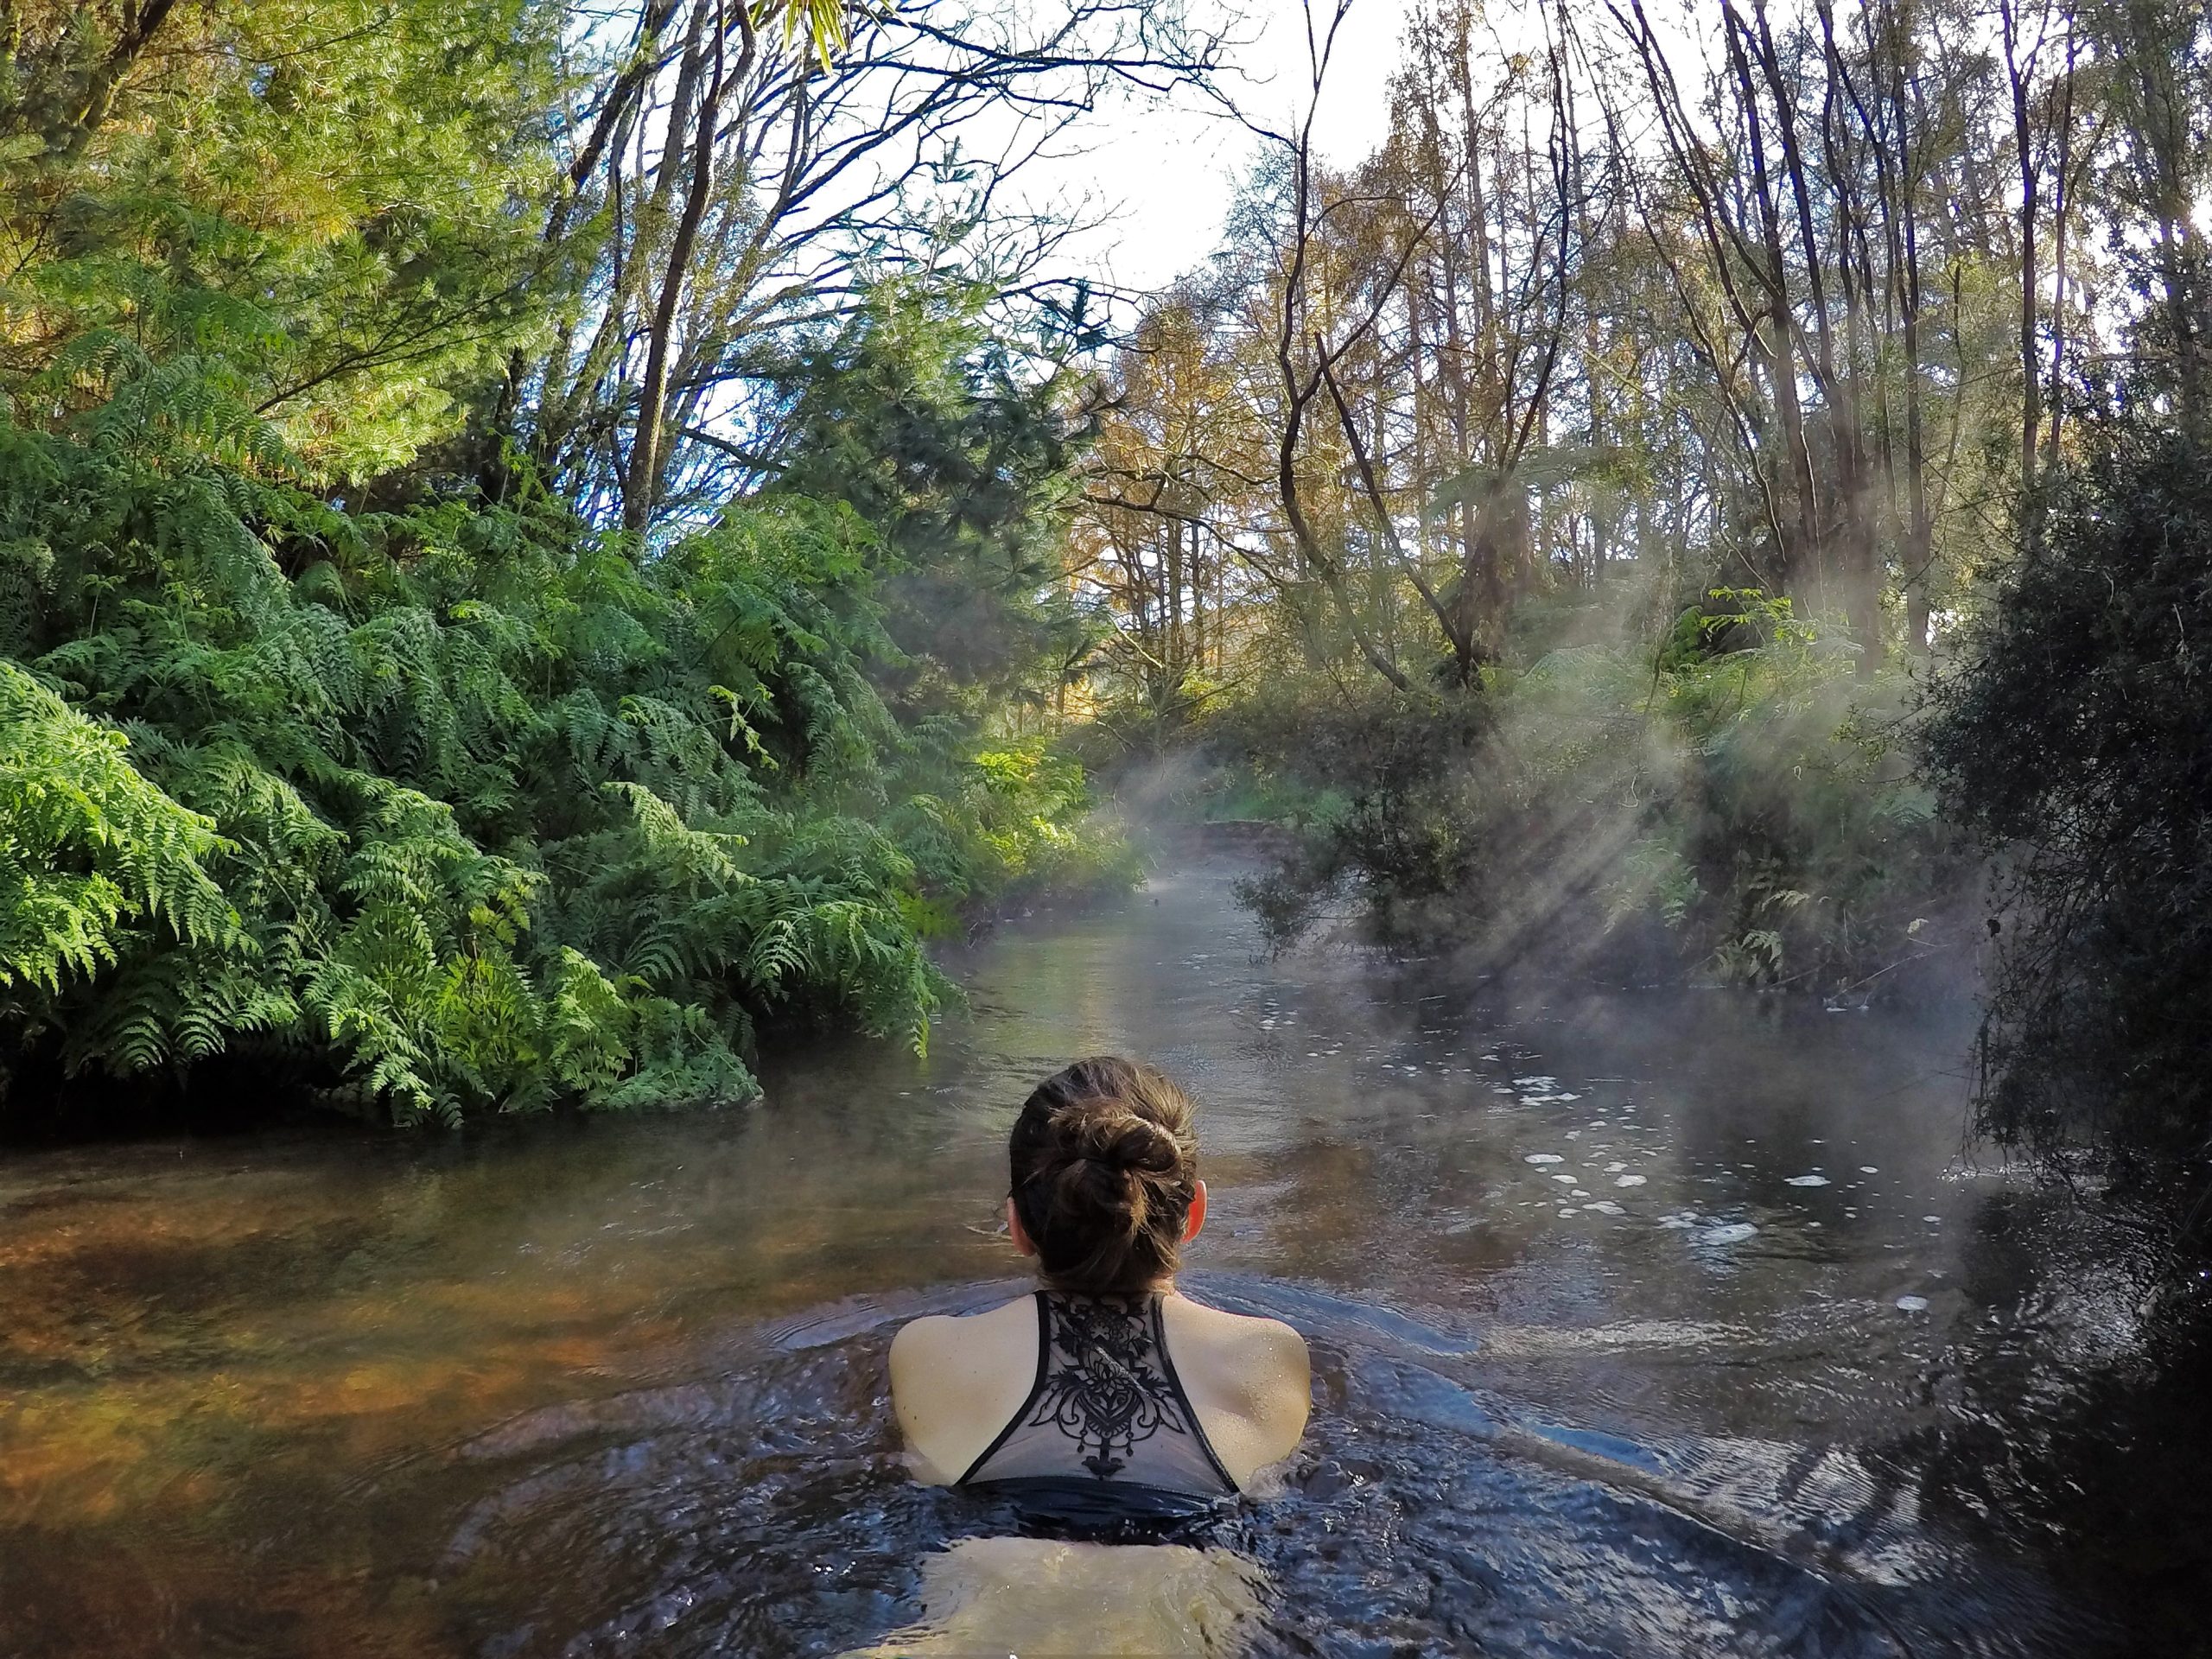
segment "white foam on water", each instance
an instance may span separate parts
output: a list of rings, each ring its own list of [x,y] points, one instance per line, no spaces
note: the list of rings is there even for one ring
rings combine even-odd
[[[1759,1229],[1752,1223],[1735,1223],[1715,1227],[1698,1235],[1697,1242],[1711,1245],[1724,1245],[1739,1243],[1755,1235]]]

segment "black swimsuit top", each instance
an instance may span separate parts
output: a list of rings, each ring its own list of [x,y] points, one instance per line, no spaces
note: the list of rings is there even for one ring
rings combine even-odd
[[[1009,1492],[1028,1506],[1103,1516],[1186,1516],[1214,1510],[1239,1491],[1205,1436],[1167,1352],[1160,1294],[1130,1298],[1080,1297],[1038,1291],[1039,1357],[1036,1378],[1024,1403],[956,1484]]]

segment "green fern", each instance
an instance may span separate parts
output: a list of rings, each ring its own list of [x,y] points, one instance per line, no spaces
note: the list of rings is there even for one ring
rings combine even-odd
[[[201,864],[225,846],[210,820],[181,806],[143,778],[124,759],[128,739],[73,712],[22,667],[0,658],[0,992],[25,987],[55,995],[71,976],[89,976],[116,963],[142,924],[159,924],[178,944],[224,952],[243,944],[239,919]]]
[[[219,363],[147,355],[126,337],[87,334],[50,372],[86,407],[64,430],[35,433],[0,421],[0,573],[26,601],[0,664],[0,1026],[24,1058],[0,1062],[0,1088],[25,1070],[185,1072],[220,1055],[256,1059],[332,1103],[409,1122],[451,1122],[471,1112],[745,1099],[759,1090],[747,1059],[761,1020],[831,1022],[924,1046],[932,1015],[957,995],[922,946],[957,902],[1051,869],[1075,842],[1059,826],[1085,807],[1080,773],[1033,750],[995,750],[979,764],[971,728],[944,718],[902,728],[871,676],[900,664],[869,582],[874,533],[849,510],[797,499],[739,508],[643,564],[528,493],[512,508],[443,499],[401,514],[341,513],[296,485],[300,459],[249,414]]]

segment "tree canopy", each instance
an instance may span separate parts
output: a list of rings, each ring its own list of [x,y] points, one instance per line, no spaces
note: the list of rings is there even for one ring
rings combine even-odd
[[[918,184],[982,111],[1203,66],[1205,50],[1140,8],[1076,5],[1048,36],[931,0],[860,13],[827,3],[308,1],[248,8],[103,2],[0,9],[0,1007],[6,1109],[42,1122],[105,1098],[220,1096],[219,1079],[408,1120],[543,1107],[745,1098],[764,1020],[925,1039],[950,988],[923,943],[1027,887],[1120,880],[1128,850],[1109,834],[1077,834],[1084,780],[1034,734],[1074,620],[1050,550],[1078,435],[1060,393],[1065,318],[1008,302],[970,265],[998,225]]]
[[[2207,914],[2193,872],[2206,735],[2187,717],[2205,447],[2206,202],[2212,200],[2212,36],[2203,8],[2171,0],[1806,0],[1806,3],[1414,4],[1400,45],[1387,134],[1367,156],[1328,162],[1312,138],[1357,5],[1309,0],[1306,100],[1287,118],[1249,119],[1262,156],[1215,257],[1152,302],[1109,358],[1070,566],[1112,620],[1085,683],[1098,755],[1196,757],[1192,798],[1293,826],[1295,849],[1250,893],[1280,940],[1351,907],[1370,936],[1504,969],[1536,960],[1632,982],[1683,977],[1820,992],[1838,1006],[1995,975],[1986,1124],[2005,1139],[2054,1150],[2087,1137],[2115,1166],[2206,1159],[2212,1116],[2196,1090],[2150,1090],[2195,1041],[2188,946]],[[1979,874],[1989,857],[2004,871],[1993,956]]]

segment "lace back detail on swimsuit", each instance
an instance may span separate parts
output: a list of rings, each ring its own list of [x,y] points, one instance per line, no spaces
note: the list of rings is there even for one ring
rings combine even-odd
[[[1040,1362],[1035,1383],[1026,1403],[962,1479],[963,1484],[1075,1478],[1140,1485],[1173,1492],[1216,1497],[1236,1491],[1205,1435],[1166,1353],[1160,1297],[1079,1297],[1039,1292]]]

